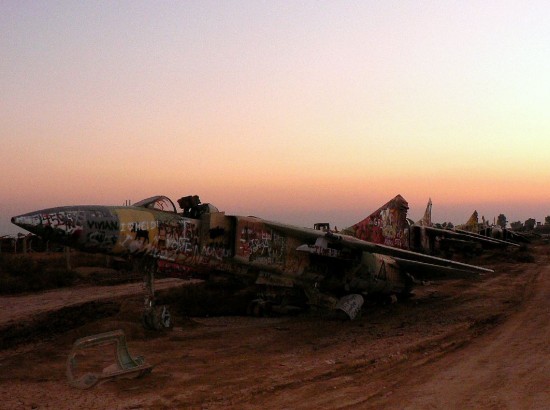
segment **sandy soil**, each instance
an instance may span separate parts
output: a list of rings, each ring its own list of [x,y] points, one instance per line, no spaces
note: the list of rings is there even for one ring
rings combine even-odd
[[[0,353],[0,409],[46,409],[237,408],[241,409],[360,408],[413,408],[550,409],[550,247],[546,245],[531,246],[536,263],[518,263],[509,255],[475,261],[494,268],[497,272],[474,279],[461,279],[432,283],[418,288],[410,300],[390,305],[368,307],[361,318],[346,322],[313,316],[262,318],[241,317],[177,318],[175,329],[162,333],[146,332],[138,322],[142,304],[138,284],[86,288],[62,290],[18,297],[0,298],[0,327],[5,330],[16,323],[19,330],[26,328],[33,330],[24,337],[13,338]],[[74,341],[80,337],[119,328],[125,330],[131,354],[142,355],[154,367],[152,372],[139,379],[110,381],[86,390],[78,390],[68,385],[65,373],[65,361]],[[79,320],[63,321],[45,331],[36,321],[54,322],[67,313],[66,305],[75,301],[71,311]],[[117,306],[99,315],[90,312],[89,303],[99,301]],[[97,361],[99,365],[112,363],[111,351],[98,351],[88,360]],[[186,285],[174,280],[166,287]]]
[[[0,297],[0,326],[12,321],[25,321],[37,314],[58,310],[64,307],[74,306],[93,301],[115,299],[118,297],[125,297],[140,294],[143,288],[143,283],[132,283],[106,287],[104,286],[81,286],[68,289],[63,289],[51,290],[35,294],[29,294],[22,296],[8,296]],[[155,285],[155,289],[160,291],[190,283],[198,283],[198,280],[185,280],[177,278],[165,278],[156,280]]]

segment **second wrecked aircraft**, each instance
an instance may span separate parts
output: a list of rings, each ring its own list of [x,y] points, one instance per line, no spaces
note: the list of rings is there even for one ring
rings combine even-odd
[[[367,241],[422,253],[433,255],[442,254],[450,258],[454,253],[469,255],[478,253],[485,249],[504,249],[508,247],[520,247],[517,243],[481,234],[476,231],[438,228],[432,224],[431,217],[432,203],[430,199],[427,205],[423,218],[417,222],[407,219],[408,203],[401,195],[397,195],[363,220],[342,231],[342,233]]]

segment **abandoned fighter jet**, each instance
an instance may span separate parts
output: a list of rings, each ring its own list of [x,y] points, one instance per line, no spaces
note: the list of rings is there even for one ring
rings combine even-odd
[[[98,252],[113,255],[133,255],[142,259],[147,278],[145,323],[154,328],[163,327],[166,312],[162,312],[154,305],[153,275],[159,265],[176,264],[190,271],[207,275],[213,272],[228,275],[257,290],[257,297],[253,303],[253,311],[270,308],[285,312],[285,306],[308,306],[342,310],[352,317],[360,310],[364,297],[377,294],[390,295],[408,294],[417,280],[426,274],[439,275],[488,272],[492,270],[393,247],[403,240],[396,231],[385,237],[393,237],[393,242],[382,244],[370,237],[360,238],[307,228],[302,228],[252,217],[226,215],[210,204],[202,204],[197,196],[182,197],[178,202],[183,212],[178,212],[172,201],[165,196],[155,196],[129,206],[70,206],[45,209],[13,217],[13,223],[46,239],[87,252]],[[387,218],[402,217],[390,213]]]
[[[344,229],[342,233],[367,241],[432,255],[443,253],[449,255],[456,251],[473,254],[481,251],[486,248],[504,248],[508,246],[518,247],[518,244],[508,241],[502,240],[463,230],[436,228],[432,223],[431,219],[432,201],[428,202],[423,218],[416,223],[407,218],[408,203],[401,195],[397,195],[366,218],[348,228]]]
[[[458,226],[455,229],[457,232],[470,235],[477,235],[507,242],[524,243],[529,243],[529,238],[517,232],[514,232],[506,228],[503,228],[495,224],[491,225],[482,217],[482,223],[479,222],[478,212],[475,209],[474,211],[466,223]]]

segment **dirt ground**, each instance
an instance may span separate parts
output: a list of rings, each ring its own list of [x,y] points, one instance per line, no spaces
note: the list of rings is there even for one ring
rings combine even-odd
[[[15,297],[0,297],[0,326],[4,345],[0,353],[0,409],[163,409],[184,408],[210,409],[227,408],[250,409],[352,408],[439,409],[550,409],[550,245],[530,245],[535,263],[521,263],[510,254],[491,256],[485,255],[475,262],[495,269],[495,273],[471,279],[457,279],[430,283],[415,290],[415,296],[405,302],[367,307],[361,317],[353,321],[339,321],[313,315],[290,317],[257,318],[236,316],[197,318],[176,317],[176,326],[170,331],[156,333],[144,330],[138,321],[142,303],[139,284],[81,287]],[[67,357],[76,338],[115,329],[124,329],[131,355],[142,355],[153,368],[151,373],[137,379],[122,379],[97,385],[85,391],[69,386],[65,373]],[[107,365],[115,358],[110,351],[93,351],[89,361]],[[179,279],[159,283],[159,289],[191,285]]]

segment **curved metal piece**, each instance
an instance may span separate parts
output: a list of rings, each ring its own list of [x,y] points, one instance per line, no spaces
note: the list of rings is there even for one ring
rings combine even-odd
[[[95,335],[87,336],[76,340],[68,357],[66,367],[66,373],[69,384],[76,388],[85,389],[89,388],[101,382],[122,378],[136,378],[151,372],[153,366],[145,363],[143,356],[133,357],[129,353],[124,332],[121,329]],[[88,372],[79,377],[74,375],[77,365],[76,356],[85,349],[110,344],[114,345],[114,350],[116,361],[115,363],[105,368],[100,372]]]

